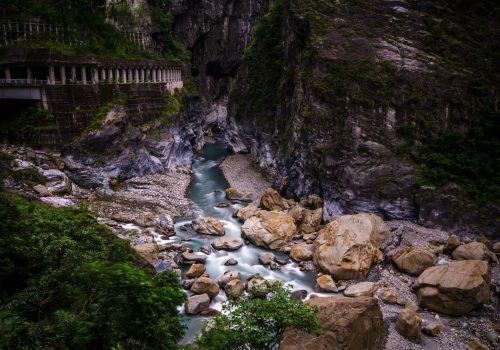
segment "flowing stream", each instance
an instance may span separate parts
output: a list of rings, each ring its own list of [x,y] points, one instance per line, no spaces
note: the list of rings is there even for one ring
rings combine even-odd
[[[230,203],[225,196],[225,190],[228,186],[219,165],[224,159],[228,152],[224,144],[218,143],[205,145],[202,156],[192,164],[193,178],[187,194],[196,206],[198,216],[204,217],[209,216],[215,217],[223,223],[226,237],[234,237],[241,238],[241,223],[231,215],[237,208],[241,208],[243,204],[233,204],[225,208],[215,207],[220,203]],[[250,275],[258,274],[266,279],[278,279],[289,284],[295,289],[304,289],[312,293],[315,283],[315,274],[301,271],[296,263],[291,261],[279,270],[271,270],[266,266],[261,265],[258,260],[259,254],[267,250],[248,244],[233,252],[223,251],[214,251],[209,255],[205,264],[207,273],[215,282],[228,270],[240,270],[242,282],[246,280]],[[189,227],[185,232],[179,227],[191,222],[192,218],[177,218],[175,240],[182,240],[189,238],[183,245],[192,248],[194,252],[199,252],[202,245],[209,245],[217,237],[198,234]],[[206,317],[186,315],[188,329],[184,341],[189,342],[199,331]],[[219,309],[226,298],[222,289],[218,296],[211,302],[210,308]],[[230,257],[237,260],[238,264],[234,266],[225,266],[224,264]],[[272,251],[278,259],[287,259],[289,255],[276,251]],[[184,265],[182,269],[183,276],[189,266]]]

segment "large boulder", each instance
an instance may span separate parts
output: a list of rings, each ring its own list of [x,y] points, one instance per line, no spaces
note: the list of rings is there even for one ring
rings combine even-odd
[[[146,259],[150,263],[154,260],[156,260],[159,252],[159,248],[157,244],[153,243],[145,243],[133,246],[133,249],[140,255]]]
[[[195,263],[197,262],[204,263],[207,259],[207,255],[206,255],[202,253],[196,253],[184,252],[181,254],[182,260],[183,262],[189,264]]]
[[[222,223],[218,220],[212,217],[207,217],[203,218],[199,218],[192,221],[192,226],[195,232],[202,234],[221,236],[225,234],[224,227]]]
[[[186,314],[197,314],[201,312],[205,311],[209,309],[210,299],[208,295],[206,294],[202,294],[198,295],[195,295],[188,298],[187,299],[185,305],[185,310]]]
[[[338,289],[336,285],[331,276],[327,275],[322,275],[316,279],[316,289],[320,292],[324,292],[329,293],[334,292],[338,292]]]
[[[260,210],[261,209],[257,208],[254,204],[250,204],[246,206],[235,211],[234,215],[239,221],[244,222],[251,217],[257,214]]]
[[[253,192],[245,190],[240,190],[231,187],[226,189],[226,197],[230,200],[235,200],[248,201],[250,202],[254,200],[255,196]]]
[[[174,221],[172,217],[167,213],[161,213],[158,220],[161,228],[167,231],[174,231]]]
[[[410,308],[405,308],[399,315],[396,322],[395,328],[402,336],[415,343],[421,343],[421,333],[422,319],[418,313],[414,310]]]
[[[350,286],[346,288],[345,292],[344,290],[344,295],[349,297],[372,296],[377,291],[378,287],[379,286],[375,283],[371,282],[368,282],[364,281],[366,282],[361,282]]]
[[[434,311],[457,316],[466,314],[479,307],[489,300],[490,278],[490,269],[487,261],[469,260],[453,261],[448,265],[443,265],[431,267],[425,270],[418,278],[413,287],[418,297],[419,304]]]
[[[238,249],[243,245],[243,241],[242,240],[238,238],[224,237],[219,237],[211,242],[212,247],[218,250],[222,250],[233,251]]]
[[[437,257],[431,249],[423,248],[405,247],[396,252],[392,259],[394,263],[400,271],[407,273],[411,275],[416,276],[420,275],[424,270],[430,267],[435,265],[437,261]]]
[[[225,272],[218,281],[218,283],[221,288],[223,288],[227,285],[226,284],[233,280],[239,280],[241,276],[239,271],[234,270],[230,270]]]
[[[454,260],[478,260],[489,261],[492,254],[489,250],[485,244],[478,242],[472,242],[467,244],[462,245],[456,248],[451,255]]]
[[[281,211],[285,209],[288,206],[286,202],[277,191],[271,188],[267,188],[269,189],[266,189],[262,196],[260,200],[260,207],[265,210],[270,210],[270,211],[274,210]]]
[[[189,269],[186,273],[186,278],[190,279],[199,277],[205,273],[206,269],[204,265],[203,264],[195,263],[196,264],[192,264]]]
[[[313,245],[311,244],[302,243],[300,244],[295,244],[291,246],[290,256],[293,260],[297,262],[310,260],[312,259],[313,249]]]
[[[354,215],[348,215],[342,216],[327,224],[320,232],[314,243],[313,261],[318,268],[331,275],[337,280],[342,279],[358,279],[366,277],[372,264],[382,261],[383,257],[382,253],[379,249],[382,243],[389,235],[389,230],[381,218],[373,214],[361,213]]]
[[[72,187],[71,182],[65,173],[57,169],[44,170],[40,168],[39,170],[46,180],[46,185],[49,192],[55,194],[70,193]]]
[[[296,227],[293,218],[286,214],[278,212],[272,212],[262,211],[256,216],[254,216],[245,221],[242,227],[242,237],[248,240],[258,246],[272,249],[276,249],[280,248],[289,242],[296,232]]]
[[[214,281],[211,279],[207,277],[198,277],[194,282],[191,287],[191,291],[196,294],[202,294],[206,293],[211,299],[218,295],[220,288],[218,284]]]
[[[319,349],[326,350],[372,350],[379,349],[382,343],[383,323],[383,318],[380,308],[376,299],[368,297],[351,298],[341,297],[330,297],[326,298],[316,298],[306,301],[307,304],[317,306],[319,310],[317,314],[320,324],[323,331],[321,335],[310,334],[293,328],[289,328],[284,332],[284,336],[279,348],[281,350],[315,350]]]
[[[298,231],[302,234],[309,234],[317,231],[321,223],[323,212],[322,208],[313,209],[309,209],[305,208],[300,205],[296,205],[288,211],[289,215],[293,217],[295,222],[298,227]]]
[[[235,279],[230,281],[225,285],[224,289],[228,297],[236,298],[242,295],[245,289],[245,287],[243,283],[238,279]]]

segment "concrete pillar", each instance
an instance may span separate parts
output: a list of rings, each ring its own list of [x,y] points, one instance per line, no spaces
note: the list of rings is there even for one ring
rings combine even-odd
[[[10,69],[11,68],[7,67],[5,69],[5,78],[10,80],[11,78],[11,74]]]
[[[139,81],[142,82],[144,82],[145,76],[145,71],[142,67],[140,70],[140,77]]]
[[[53,66],[49,66],[49,84],[54,85],[55,83],[55,75],[54,68]]]
[[[156,70],[157,72],[156,68],[153,68],[152,71],[152,81],[155,82],[157,81],[157,77]]]
[[[114,80],[116,83],[120,83],[120,70],[116,68],[114,74]]]
[[[165,69],[163,71],[163,80],[164,82],[168,82],[168,71],[169,70]]]
[[[133,71],[132,69],[128,69],[128,81],[131,82],[133,81]]]
[[[65,66],[61,66],[61,80],[62,84],[66,84],[66,73]]]
[[[76,81],[76,68],[77,67],[73,66],[71,68],[71,78],[74,84]]]
[[[101,68],[101,82],[105,82],[106,80],[106,70],[105,68]]]
[[[146,76],[145,80],[146,82],[150,82],[151,80],[151,71],[150,69],[146,69]]]
[[[135,77],[134,79],[136,83],[139,82],[139,69],[136,68],[135,71]]]
[[[86,71],[86,67],[84,66],[82,66],[81,69],[82,82],[83,84],[87,84]]]
[[[122,71],[122,81],[123,83],[127,83],[127,73],[126,69],[123,68]]]
[[[32,78],[32,72],[30,67],[28,67],[26,68],[27,72],[27,78],[28,80]]]
[[[157,78],[158,82],[162,82],[162,70],[160,67],[157,71]]]
[[[99,82],[99,73],[97,68],[92,68],[92,74],[93,84],[95,84]]]

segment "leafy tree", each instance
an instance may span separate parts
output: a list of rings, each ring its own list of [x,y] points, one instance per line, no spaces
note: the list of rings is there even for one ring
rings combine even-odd
[[[277,284],[263,283],[263,287],[268,294],[262,298],[262,288],[253,292],[248,300],[229,299],[223,306],[222,312],[218,314],[203,327],[202,334],[196,339],[196,343],[200,349],[207,350],[225,349],[240,350],[266,350],[275,349],[280,342],[286,327],[293,327],[311,333],[320,333],[319,323],[315,315],[317,308],[303,303],[293,298],[289,287],[283,287]]]

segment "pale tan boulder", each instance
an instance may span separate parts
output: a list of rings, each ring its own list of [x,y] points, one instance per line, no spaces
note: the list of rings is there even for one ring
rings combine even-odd
[[[310,244],[300,243],[302,244],[295,244],[291,246],[290,256],[293,260],[297,262],[311,260],[312,258],[313,250],[313,246],[314,245]]]
[[[220,290],[219,284],[211,279],[207,277],[198,277],[194,282],[191,287],[191,291],[196,294],[202,294],[206,293],[212,300],[215,296],[217,296]]]
[[[194,295],[188,298],[187,299],[185,305],[185,310],[186,314],[197,314],[201,312],[205,311],[209,309],[210,299],[208,295],[206,294],[203,294],[199,295]]]
[[[389,235],[389,230],[381,218],[373,214],[362,213],[360,214],[342,216],[329,223],[320,231],[318,236],[314,242],[313,260],[315,265],[323,271],[333,276],[336,280],[341,279],[357,279],[366,277],[372,264],[382,261],[383,257],[382,252],[378,249],[382,243]]]
[[[221,288],[224,288],[227,284],[228,283],[233,280],[239,280],[241,276],[240,272],[235,270],[229,270],[231,271],[226,271],[221,277],[218,282],[218,283]]]
[[[230,281],[226,284],[224,288],[227,295],[234,298],[238,297],[242,295],[245,289],[245,287],[243,283],[238,279],[235,279]]]
[[[196,264],[192,264],[189,269],[186,273],[186,277],[189,279],[195,278],[199,277],[205,273],[206,269],[204,265],[203,264],[195,263]]]
[[[153,243],[144,243],[137,245],[133,246],[133,248],[140,256],[144,257],[147,261],[151,263],[154,260],[156,260],[159,253],[159,248],[157,244]]]
[[[232,187],[226,189],[226,197],[230,200],[235,200],[248,201],[250,202],[254,200],[255,196],[253,192],[246,190],[237,189]]]
[[[378,284],[371,282],[361,282],[350,286],[345,289],[344,294],[345,296],[350,297],[354,297],[367,296],[371,297],[376,292],[378,288]]]
[[[405,308],[399,315],[395,325],[395,329],[404,337],[413,342],[417,344],[421,342],[421,333],[422,319],[420,315],[414,310],[410,308]]]
[[[456,248],[451,255],[454,260],[478,260],[489,261],[492,254],[489,250],[485,244],[478,242],[472,242],[467,244],[462,245]]]
[[[218,220],[212,217],[207,217],[203,218],[199,218],[192,221],[192,226],[195,232],[202,234],[221,236],[225,234],[224,227],[222,223]]]
[[[325,350],[371,350],[380,349],[383,341],[383,320],[382,313],[376,299],[367,297],[352,298],[340,297],[330,297],[326,298],[314,298],[304,303],[317,306],[319,310],[317,314],[323,332],[319,336],[301,331],[293,328],[289,328],[285,330],[283,339],[279,347],[280,350],[316,350],[320,349]]]
[[[329,293],[334,292],[338,292],[338,289],[334,281],[331,276],[327,275],[322,275],[316,279],[316,288],[318,292],[324,292]]]
[[[246,206],[237,210],[236,210],[234,215],[240,222],[244,222],[251,217],[256,215],[260,210],[259,208],[252,204],[250,204]]]
[[[272,212],[262,211],[256,216],[254,216],[245,221],[241,229],[243,238],[248,240],[258,246],[273,249],[278,249],[289,243],[296,232],[296,227],[292,217],[286,214],[278,212]]]
[[[404,247],[396,252],[396,253],[392,258],[393,262],[397,267],[401,271],[411,275],[416,276],[420,275],[424,270],[430,267],[435,265],[437,261],[437,257],[435,253],[431,249],[423,248],[408,247]]]
[[[211,242],[212,247],[218,250],[234,251],[237,250],[243,246],[243,242],[242,240],[238,238],[228,237],[221,237],[217,238]]]
[[[274,210],[281,211],[288,207],[287,203],[279,193],[275,190],[271,188],[267,188],[262,195],[260,202],[260,208],[271,211]]]
[[[489,265],[486,261],[470,260],[464,260],[462,261],[453,261],[448,265],[435,266],[427,269],[419,276],[413,287],[417,295],[419,303],[422,307],[426,307],[434,311],[452,315],[464,315],[481,306],[489,300],[489,293],[491,278]]]

